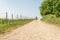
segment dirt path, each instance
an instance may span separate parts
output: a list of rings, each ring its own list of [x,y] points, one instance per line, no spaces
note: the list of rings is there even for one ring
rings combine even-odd
[[[38,20],[36,21],[35,19],[34,21],[28,24],[23,26],[23,27],[18,28],[15,30],[14,30],[8,34],[3,36],[4,37],[0,37],[0,40],[60,40],[60,28],[52,25],[47,24]]]

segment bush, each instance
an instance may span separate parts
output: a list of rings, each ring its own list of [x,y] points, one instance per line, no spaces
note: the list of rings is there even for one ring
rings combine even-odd
[[[55,15],[47,15],[43,17],[42,20],[46,22],[48,22],[54,24],[59,24],[60,26],[60,17],[56,17]]]

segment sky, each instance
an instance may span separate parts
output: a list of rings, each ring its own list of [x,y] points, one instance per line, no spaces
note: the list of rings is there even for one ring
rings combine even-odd
[[[11,14],[15,15],[14,16],[15,19],[16,17],[17,13],[20,17],[20,15],[28,17],[32,17],[33,18],[37,16],[39,18],[41,18],[39,7],[42,3],[44,1],[42,0],[0,0],[0,18],[5,18],[6,14],[7,11],[8,15],[8,18],[11,18]]]

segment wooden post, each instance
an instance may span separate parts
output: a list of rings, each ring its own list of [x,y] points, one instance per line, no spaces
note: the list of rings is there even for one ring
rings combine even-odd
[[[20,19],[22,19],[22,15],[20,15]]]
[[[13,21],[13,13],[12,15],[12,23]]]
[[[17,21],[18,19],[18,13],[17,15]]]
[[[8,21],[8,15],[6,11],[6,24]]]

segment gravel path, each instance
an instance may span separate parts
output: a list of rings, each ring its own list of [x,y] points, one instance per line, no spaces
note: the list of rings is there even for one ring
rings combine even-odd
[[[45,23],[38,20],[36,21],[35,19],[34,21],[30,23],[23,26],[24,27],[17,28],[17,29],[12,31],[8,34],[7,34],[2,37],[0,37],[0,40],[60,40],[60,27],[58,27],[51,25]]]

